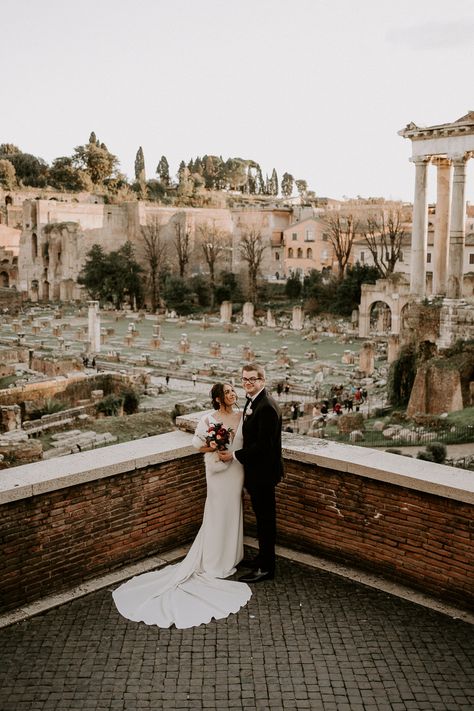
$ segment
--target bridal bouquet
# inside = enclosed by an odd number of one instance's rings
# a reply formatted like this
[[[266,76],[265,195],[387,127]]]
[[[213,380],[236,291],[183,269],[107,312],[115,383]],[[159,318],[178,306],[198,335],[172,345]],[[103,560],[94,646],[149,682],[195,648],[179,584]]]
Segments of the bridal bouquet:
[[[232,428],[225,428],[222,423],[210,423],[205,439],[207,446],[214,448],[217,450],[226,450],[231,440]]]

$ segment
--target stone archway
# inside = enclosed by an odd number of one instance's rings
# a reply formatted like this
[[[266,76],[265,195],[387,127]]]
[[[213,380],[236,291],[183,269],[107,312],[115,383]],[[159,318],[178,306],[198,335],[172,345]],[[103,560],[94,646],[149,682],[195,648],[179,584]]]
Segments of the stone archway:
[[[408,283],[397,277],[397,280],[391,279],[381,279],[376,281],[376,284],[363,284],[361,292],[361,300],[359,308],[359,336],[363,338],[368,338],[371,330],[371,316],[374,304],[381,301],[389,309],[390,315],[390,325],[388,330],[383,329],[385,333],[396,335],[400,335],[400,315],[403,307],[414,298],[410,295],[410,288]]]
[[[392,319],[392,314],[390,306],[384,301],[373,301],[369,308],[370,332],[379,335],[387,335],[391,333]]]

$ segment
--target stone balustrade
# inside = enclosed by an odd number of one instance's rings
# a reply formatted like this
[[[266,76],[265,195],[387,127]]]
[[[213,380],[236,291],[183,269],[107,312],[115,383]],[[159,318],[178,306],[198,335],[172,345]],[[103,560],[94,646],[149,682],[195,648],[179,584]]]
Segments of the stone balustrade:
[[[1,612],[15,609],[50,595],[60,593],[133,563],[189,543],[200,525],[205,497],[205,479],[202,456],[191,447],[191,433],[198,415],[177,418],[178,431],[6,470],[0,476],[0,551],[2,566],[0,572]],[[474,608],[474,548],[473,544],[474,480],[471,472],[372,450],[285,433],[284,439],[285,479],[277,488],[278,542],[290,548],[345,563],[407,586],[467,610]],[[253,514],[246,498],[245,509],[245,533],[255,535]]]

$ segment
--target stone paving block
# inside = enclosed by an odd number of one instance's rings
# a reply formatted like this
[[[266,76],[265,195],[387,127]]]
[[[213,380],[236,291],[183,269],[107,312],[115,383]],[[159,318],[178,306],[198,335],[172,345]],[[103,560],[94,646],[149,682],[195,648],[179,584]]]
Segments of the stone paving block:
[[[0,630],[0,710],[5,711],[89,711],[167,711],[172,709],[205,710],[247,709],[337,711],[470,711],[474,708],[474,636],[468,624],[327,573],[280,560],[276,579],[254,587],[252,599],[237,615],[190,630],[162,630],[125,620],[117,614],[111,598],[111,588],[101,590],[25,621]]]

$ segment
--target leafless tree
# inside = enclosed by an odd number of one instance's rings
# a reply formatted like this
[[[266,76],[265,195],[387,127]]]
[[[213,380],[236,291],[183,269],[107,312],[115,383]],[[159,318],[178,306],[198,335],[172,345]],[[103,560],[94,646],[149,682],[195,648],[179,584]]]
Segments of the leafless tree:
[[[333,248],[338,265],[338,278],[341,282],[344,277],[346,267],[349,260],[353,244],[358,228],[358,220],[355,219],[352,214],[346,215],[336,214],[327,214],[325,219],[329,232],[329,240]]]
[[[200,236],[200,241],[205,260],[209,270],[211,295],[211,307],[214,306],[215,292],[216,280],[215,282],[216,270],[216,265],[220,256],[223,252],[225,247],[225,243],[227,235],[216,227],[214,222],[212,226],[207,223],[198,227],[198,231]]]
[[[395,212],[390,211],[386,217],[383,211],[379,217],[368,216],[366,227],[362,230],[365,240],[372,255],[375,265],[378,269],[382,277],[386,278],[393,273],[397,262],[400,258],[403,244],[403,240],[406,234],[402,222],[402,216],[399,210]]]
[[[247,261],[249,282],[249,297],[251,302],[255,305],[257,301],[257,279],[260,269],[264,252],[267,246],[263,242],[261,232],[251,227],[243,236],[240,242],[239,247],[242,260]]]
[[[186,269],[190,259],[190,232],[185,223],[182,219],[180,219],[174,223],[175,234],[174,245],[175,245],[178,259],[179,274],[181,278],[185,277]]]
[[[141,227],[141,233],[144,258],[146,264],[150,291],[152,312],[155,313],[160,305],[160,275],[167,261],[167,245],[163,235],[163,226],[156,217],[148,224]]]

